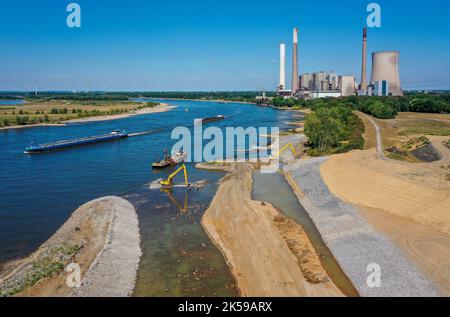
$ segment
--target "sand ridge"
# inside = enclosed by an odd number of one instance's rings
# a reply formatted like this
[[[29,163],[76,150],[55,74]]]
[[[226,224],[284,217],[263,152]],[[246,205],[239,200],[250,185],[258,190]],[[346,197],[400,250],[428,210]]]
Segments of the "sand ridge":
[[[251,200],[253,166],[249,163],[227,163],[223,166],[199,165],[211,169],[223,168],[229,172],[221,181],[219,188],[214,198],[202,219],[202,224],[214,243],[219,247],[230,266],[242,296],[343,296],[339,289],[333,284],[326,274],[303,229],[300,225],[290,220],[279,212],[270,204]]]

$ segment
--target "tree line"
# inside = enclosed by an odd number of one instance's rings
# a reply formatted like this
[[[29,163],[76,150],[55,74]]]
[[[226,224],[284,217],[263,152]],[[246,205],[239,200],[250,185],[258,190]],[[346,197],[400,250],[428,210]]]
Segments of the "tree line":
[[[450,113],[450,93],[443,93],[441,94],[410,94],[400,97],[394,97],[390,96],[384,97],[351,96],[342,98],[326,98],[309,100],[295,99],[285,99],[281,97],[276,97],[272,100],[272,104],[276,107],[299,108],[309,108],[314,110],[324,106],[331,107],[339,106],[346,107],[353,110],[358,110],[371,115],[377,118],[384,119],[389,119],[394,118],[400,112],[446,113]]]

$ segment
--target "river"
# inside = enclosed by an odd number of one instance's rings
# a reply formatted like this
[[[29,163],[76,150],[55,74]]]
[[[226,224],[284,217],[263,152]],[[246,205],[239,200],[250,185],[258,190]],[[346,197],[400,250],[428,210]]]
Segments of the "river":
[[[2,167],[0,174],[0,263],[27,255],[33,251],[56,231],[77,207],[90,200],[107,195],[118,195],[129,199],[136,207],[141,225],[143,255],[139,272],[135,295],[237,295],[234,283],[226,264],[217,248],[211,243],[200,225],[200,219],[214,195],[218,181],[223,174],[196,170],[192,164],[187,164],[190,180],[209,179],[208,185],[196,193],[177,189],[172,192],[150,191],[146,185],[153,180],[167,176],[170,171],[152,171],[151,162],[161,159],[164,148],[170,148],[177,141],[170,138],[172,128],[179,126],[192,127],[194,118],[224,115],[227,119],[211,123],[206,126],[231,127],[270,127],[291,128],[286,122],[292,121],[292,113],[247,104],[214,102],[162,100],[177,107],[168,112],[135,116],[116,120],[95,122],[73,123],[63,126],[41,126],[22,129],[0,130],[0,138]],[[114,142],[95,144],[45,154],[29,155],[23,153],[24,148],[32,142],[41,143],[107,133],[115,129],[124,129],[131,133],[151,130],[155,132]],[[182,208],[187,197],[187,212],[181,212]]]

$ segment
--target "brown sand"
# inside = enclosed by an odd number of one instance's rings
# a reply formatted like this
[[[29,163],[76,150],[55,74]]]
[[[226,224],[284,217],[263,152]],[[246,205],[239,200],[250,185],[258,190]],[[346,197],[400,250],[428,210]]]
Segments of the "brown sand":
[[[416,164],[404,163],[391,160],[381,160],[376,158],[375,149],[364,151],[356,151],[331,157],[321,168],[322,177],[332,192],[344,200],[353,203],[384,210],[392,214],[410,219],[422,224],[430,226],[446,234],[450,234],[450,182],[443,180],[444,170],[435,164]]]
[[[428,226],[422,225],[408,219],[390,214],[383,210],[361,206],[356,206],[365,218],[377,229],[389,236],[404,252],[407,258],[418,266],[425,275],[432,279],[435,284],[439,287],[441,292],[447,296],[450,296],[450,236],[442,233]]]
[[[200,168],[228,170],[228,174],[221,180],[219,188],[211,204],[202,219],[202,224],[213,241],[221,250],[230,266],[242,296],[343,296],[339,289],[332,283],[322,266],[306,234],[301,226],[283,215],[268,203],[257,202],[251,199],[253,165],[249,163],[229,163],[222,165],[218,164],[212,165],[199,164]]]
[[[447,170],[442,167],[450,165],[450,150],[441,144],[449,137],[428,136],[435,148],[441,155],[441,161],[429,163],[410,163],[387,159],[378,159],[375,149],[356,151],[331,157],[321,168],[322,177],[332,192],[340,198],[357,206],[362,213],[376,228],[390,236],[411,260],[430,278],[440,287],[444,294],[450,295],[450,182],[446,176]],[[375,121],[381,126],[383,146],[394,144],[397,140],[397,135],[389,132],[389,126],[387,122],[380,120]]]

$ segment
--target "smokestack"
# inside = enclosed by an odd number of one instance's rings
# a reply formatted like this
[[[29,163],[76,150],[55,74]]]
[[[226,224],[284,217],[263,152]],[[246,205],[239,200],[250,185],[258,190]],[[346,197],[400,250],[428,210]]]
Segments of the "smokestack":
[[[367,93],[367,83],[366,79],[367,77],[366,73],[367,59],[367,28],[363,28],[363,38],[362,57],[362,66],[361,79],[360,88],[364,95],[365,94]]]
[[[281,90],[285,90],[286,88],[285,77],[286,79],[285,71],[286,55],[285,44],[283,43],[281,44],[280,45],[280,68],[279,89]]]
[[[293,33],[293,53],[292,74],[292,93],[293,95],[298,91],[299,87],[298,65],[298,28],[294,28]]]

